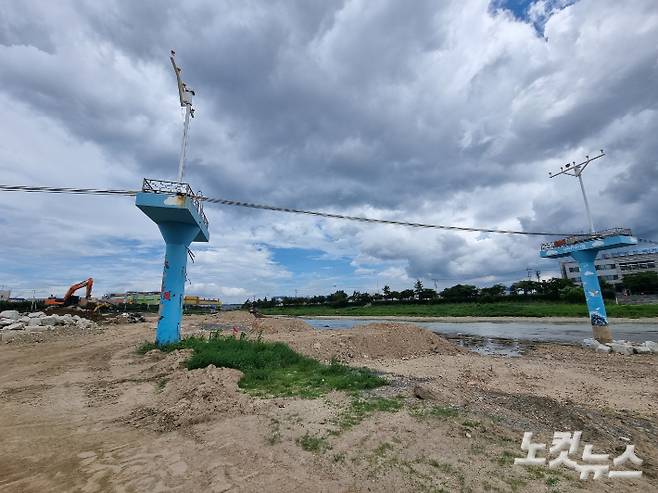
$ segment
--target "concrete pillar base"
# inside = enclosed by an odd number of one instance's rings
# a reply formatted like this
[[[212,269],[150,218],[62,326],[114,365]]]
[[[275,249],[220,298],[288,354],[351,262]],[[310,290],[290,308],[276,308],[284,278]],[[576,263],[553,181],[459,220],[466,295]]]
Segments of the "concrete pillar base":
[[[600,343],[608,343],[612,342],[612,334],[611,330],[609,326],[605,325],[606,326],[592,326],[593,338]]]

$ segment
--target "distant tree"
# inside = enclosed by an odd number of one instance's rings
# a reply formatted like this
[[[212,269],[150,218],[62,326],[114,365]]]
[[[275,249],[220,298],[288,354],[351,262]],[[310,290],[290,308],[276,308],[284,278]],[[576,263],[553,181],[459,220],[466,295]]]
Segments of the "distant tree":
[[[658,273],[654,272],[644,272],[638,273],[623,275],[623,284],[626,289],[630,290],[631,294],[653,294],[658,293]]]
[[[584,302],[585,300],[584,292],[582,288],[577,286],[568,286],[561,289],[559,293],[559,298],[565,301],[572,302]]]
[[[559,299],[561,290],[568,287],[577,287],[570,279],[560,278],[551,278],[551,279],[542,281],[542,291],[544,295],[548,298],[553,299]]]
[[[454,301],[466,301],[475,299],[477,297],[478,291],[477,287],[472,285],[467,285],[457,284],[457,285],[444,289],[441,293],[441,295],[444,299]]]
[[[437,298],[437,292],[433,289],[427,288],[423,288],[421,292],[418,295],[419,299],[424,300],[428,300]]]
[[[390,294],[390,299],[396,300],[400,300],[401,298],[401,293],[397,291],[391,291]]]
[[[414,285],[414,292],[416,296],[420,299],[420,296],[424,288],[422,283],[420,279],[418,279]]]
[[[404,290],[399,293],[399,299],[404,300],[408,300],[413,298],[415,294],[414,290],[408,289]]]
[[[499,297],[504,295],[507,289],[504,285],[500,284],[496,284],[490,287],[480,288],[480,296],[491,297]]]
[[[523,292],[524,295],[533,294],[539,294],[543,292],[543,288],[542,283],[536,281],[528,280],[521,280],[511,285],[510,290],[514,293],[519,294],[519,292]]]
[[[329,296],[329,301],[332,305],[339,306],[343,306],[347,303],[348,299],[348,295],[342,290],[338,290]]]
[[[389,286],[387,285],[386,284],[383,288],[383,294],[385,299],[387,299],[391,297],[391,291]]]

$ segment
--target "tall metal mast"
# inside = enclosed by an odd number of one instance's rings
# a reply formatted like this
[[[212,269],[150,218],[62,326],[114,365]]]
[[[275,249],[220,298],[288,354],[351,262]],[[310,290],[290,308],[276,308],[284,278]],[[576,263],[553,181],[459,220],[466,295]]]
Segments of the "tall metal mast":
[[[192,99],[195,93],[192,89],[188,88],[181,78],[182,69],[176,65],[175,56],[175,51],[171,49],[170,56],[170,60],[176,75],[179,94],[180,106],[185,109],[185,114],[184,127],[183,131],[177,181],[182,184],[183,178],[188,136],[188,133],[190,117],[194,118],[194,110],[192,107]]]
[[[582,173],[588,165],[591,162],[604,156],[605,154],[603,150],[600,150],[600,155],[591,158],[586,155],[586,160],[578,164],[572,162],[560,167],[560,172],[554,173],[549,172],[549,177],[552,178],[564,174],[574,176],[578,178],[586,210],[590,232],[594,234],[595,230],[593,223],[589,204],[585,190],[582,177]]]

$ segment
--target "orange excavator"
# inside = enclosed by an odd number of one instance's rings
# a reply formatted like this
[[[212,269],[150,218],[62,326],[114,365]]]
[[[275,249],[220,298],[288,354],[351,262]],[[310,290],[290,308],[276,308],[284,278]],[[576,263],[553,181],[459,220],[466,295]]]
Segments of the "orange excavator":
[[[86,305],[90,299],[93,285],[93,278],[89,278],[81,282],[72,285],[67,291],[63,298],[58,298],[52,295],[45,300],[45,306],[69,306],[75,304]],[[85,298],[81,300],[79,296],[74,296],[74,292],[86,286],[86,293]]]

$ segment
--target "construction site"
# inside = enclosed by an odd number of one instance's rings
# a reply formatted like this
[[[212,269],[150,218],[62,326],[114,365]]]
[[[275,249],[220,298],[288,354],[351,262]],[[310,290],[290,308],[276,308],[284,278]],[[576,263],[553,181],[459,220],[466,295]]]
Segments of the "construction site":
[[[648,143],[658,127],[653,87],[658,20],[653,3],[639,1],[635,11],[615,2],[479,1],[452,5],[370,6],[357,2],[317,6],[223,4],[112,6],[31,3],[0,8],[1,100],[10,114],[1,147],[0,222],[5,234],[0,277],[0,492],[531,492],[658,492],[658,273],[655,260],[655,153]],[[593,67],[603,52],[618,72],[612,76]],[[163,43],[183,45],[182,55],[162,49]]]

